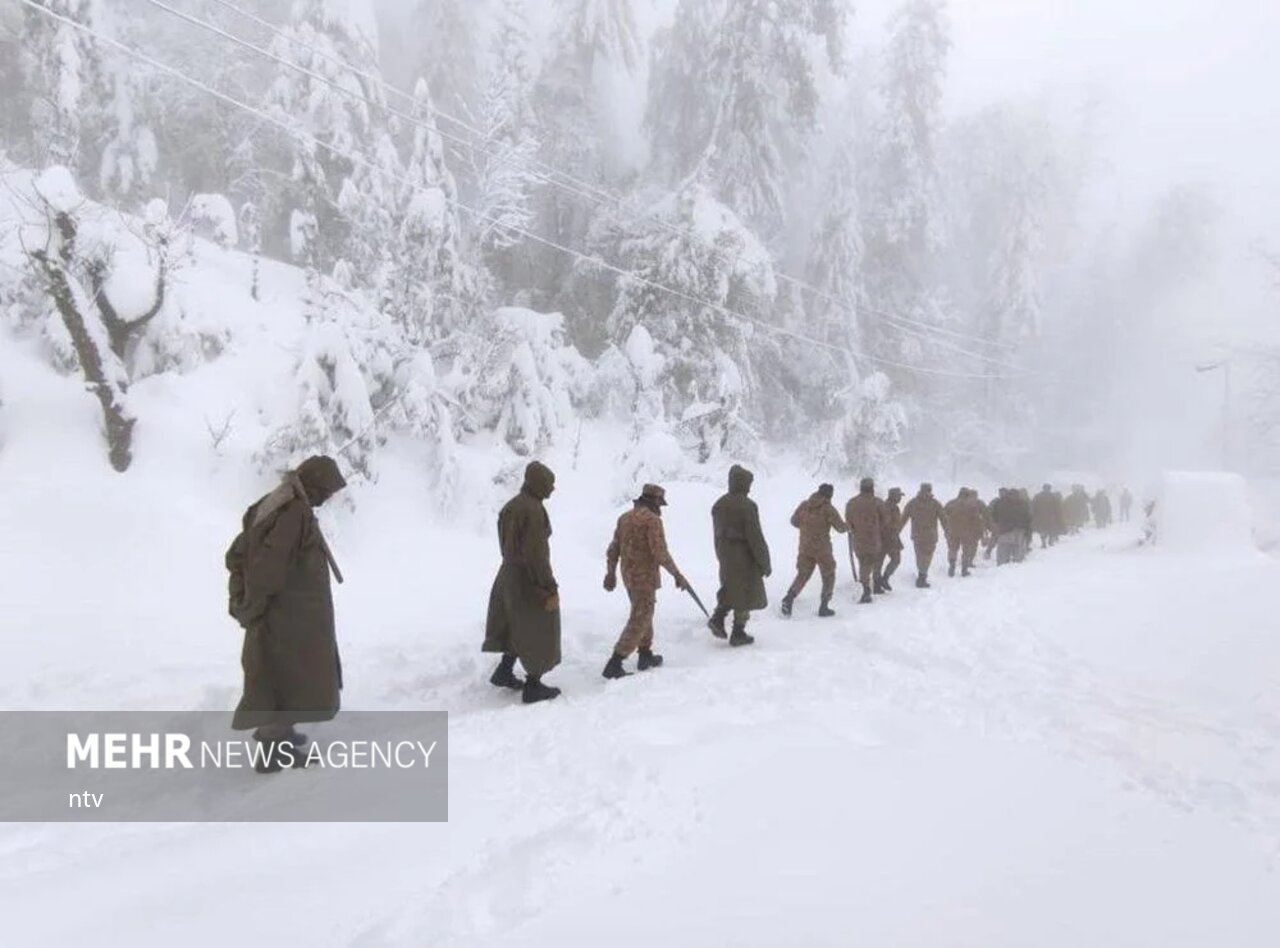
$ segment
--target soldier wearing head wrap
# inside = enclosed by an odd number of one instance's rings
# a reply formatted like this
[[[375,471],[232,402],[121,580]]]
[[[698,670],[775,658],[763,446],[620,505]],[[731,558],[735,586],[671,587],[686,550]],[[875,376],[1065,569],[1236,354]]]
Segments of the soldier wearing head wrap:
[[[503,655],[490,680],[493,685],[521,691],[524,704],[557,698],[561,689],[545,685],[541,678],[561,662],[561,630],[558,585],[551,567],[549,541],[553,530],[544,503],[555,490],[555,474],[536,460],[527,466],[522,490],[503,507],[498,518],[498,537],[502,561],[491,591],[483,651]],[[527,674],[523,682],[513,672],[518,659]]]
[[[255,738],[266,750],[254,764],[258,772],[273,772],[302,763],[306,757],[299,752],[307,740],[293,728],[296,723],[329,721],[339,712],[342,683],[330,579],[343,580],[313,511],[347,485],[335,461],[327,456],[313,456],[285,476],[281,485],[248,508],[242,519],[242,530],[225,555],[229,574],[229,611],[246,631],[242,651],[243,691],[232,720],[233,729],[255,729]]]
[[[715,550],[719,563],[720,583],[715,610],[708,626],[717,638],[728,638],[731,646],[751,645],[755,639],[744,631],[751,611],[767,608],[768,603],[764,580],[771,575],[771,556],[760,525],[758,506],[748,496],[755,476],[743,467],[734,464],[728,475],[728,492],[716,501],[712,510]],[[732,634],[726,635],[724,624],[731,611],[734,618]]]

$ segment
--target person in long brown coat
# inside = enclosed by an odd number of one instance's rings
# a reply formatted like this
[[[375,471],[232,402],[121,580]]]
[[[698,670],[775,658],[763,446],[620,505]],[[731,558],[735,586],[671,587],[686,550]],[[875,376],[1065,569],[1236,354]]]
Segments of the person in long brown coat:
[[[902,527],[902,512],[900,506],[903,492],[898,486],[890,489],[881,507],[882,519],[882,554],[877,567],[874,592],[882,594],[892,592],[891,578],[900,565],[903,543],[900,535]]]
[[[883,501],[875,496],[875,485],[873,479],[868,477],[861,480],[858,494],[851,498],[846,505],[846,517],[850,532],[850,548],[856,559],[858,567],[858,575],[863,591],[859,604],[867,604],[873,602],[873,588],[883,589],[883,579],[881,573],[881,562],[884,552],[884,535],[888,512]]]
[[[953,541],[960,556],[961,577],[968,577],[974,565],[978,548],[986,529],[986,521],[984,509],[976,491],[970,488],[962,488],[960,496],[948,506],[946,520],[949,547]],[[949,574],[954,576],[956,568],[956,553],[950,553]]]
[[[1046,483],[1032,501],[1032,531],[1040,536],[1042,549],[1055,545],[1058,539],[1059,525],[1062,518],[1061,501],[1055,494],[1051,485]]]
[[[1082,484],[1073,484],[1071,492],[1064,502],[1067,526],[1070,533],[1077,534],[1088,522],[1090,510],[1090,502]]]
[[[232,728],[239,730],[255,729],[255,737],[266,749],[254,763],[259,772],[272,772],[302,763],[304,756],[294,752],[306,743],[294,724],[332,720],[339,711],[342,678],[329,576],[341,578],[313,511],[347,485],[334,460],[326,456],[313,456],[287,475],[280,486],[248,508],[242,518],[242,531],[226,554],[226,565],[230,573],[229,610],[245,631],[242,653],[243,693],[233,715]]]
[[[497,526],[502,562],[491,590],[483,652],[503,654],[490,680],[493,685],[522,691],[523,702],[527,704],[557,698],[561,689],[545,685],[541,678],[561,662],[561,623],[558,585],[550,563],[551,522],[544,505],[555,489],[555,474],[536,460],[527,466],[521,491],[500,510]],[[522,681],[513,673],[517,658],[526,672],[526,680]]]
[[[959,533],[953,529],[952,520],[958,508],[964,501],[966,494],[966,488],[961,488],[956,497],[944,505],[945,523],[944,535],[946,540],[949,569],[948,575],[954,577],[961,548],[961,542]]]
[[[796,599],[812,576],[815,569],[819,570],[822,582],[819,617],[831,617],[836,614],[829,607],[835,584],[836,566],[831,539],[831,530],[846,534],[848,528],[833,504],[834,488],[832,484],[821,484],[817,491],[797,507],[791,518],[791,525],[799,531],[799,546],[797,558],[797,574],[781,604],[781,611],[784,616],[790,616]]]
[[[667,546],[661,511],[667,504],[664,488],[654,484],[645,484],[632,509],[618,519],[613,538],[606,552],[605,590],[611,592],[616,588],[619,562],[624,586],[630,601],[630,615],[602,674],[607,680],[629,676],[621,664],[638,649],[638,669],[642,671],[662,666],[664,657],[652,651],[657,590],[661,587],[661,569],[667,569],[679,590],[688,589],[687,582],[675,563]]]
[[[772,574],[770,552],[761,527],[757,505],[748,497],[755,475],[735,464],[728,474],[728,492],[716,501],[712,509],[715,549],[719,563],[720,583],[715,610],[708,626],[717,638],[728,638],[731,646],[751,645],[755,639],[744,631],[752,611],[766,608],[768,603],[764,580]],[[734,617],[732,635],[726,635],[724,623],[731,611]]]
[[[930,588],[928,573],[937,547],[940,531],[945,525],[946,519],[942,504],[934,497],[931,483],[923,483],[917,495],[903,509],[903,529],[909,521],[912,527],[911,535],[915,551],[918,575],[916,584],[917,588]]]

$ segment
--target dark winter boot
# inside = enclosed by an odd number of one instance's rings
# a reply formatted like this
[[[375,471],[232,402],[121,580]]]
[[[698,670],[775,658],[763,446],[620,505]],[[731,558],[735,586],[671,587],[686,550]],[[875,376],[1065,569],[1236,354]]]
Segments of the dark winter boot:
[[[833,617],[837,614],[830,608],[830,597],[823,597],[821,601],[818,616],[824,618]]]
[[[522,699],[524,704],[532,704],[557,698],[561,693],[561,689],[543,684],[539,676],[530,676],[523,687],[523,695]]]
[[[956,564],[953,560],[949,564],[948,577],[954,577],[956,573]]]
[[[732,628],[732,633],[729,640],[729,644],[734,647],[749,645],[754,643],[754,638],[745,632],[745,624],[735,622]]]
[[[654,668],[662,667],[663,662],[663,656],[655,653],[649,649],[640,649],[638,655],[638,671],[645,671]]]
[[[885,587],[884,583],[882,579],[877,579],[874,584],[873,589],[874,595],[882,595],[888,591]]]
[[[603,677],[607,679],[618,679],[627,677],[631,674],[625,670],[622,663],[624,658],[616,654],[612,654],[602,673]]]
[[[269,774],[278,772],[286,768],[301,769],[307,767],[307,756],[300,745],[295,745],[293,741],[287,738],[280,740],[267,740],[257,739],[262,751],[256,758],[254,764],[255,771],[260,774]]]
[[[967,566],[963,566],[961,574],[962,578],[968,578],[971,574],[971,569]]]
[[[780,606],[780,610],[783,617],[791,617],[792,615],[794,600],[792,596],[788,595],[782,599]]]
[[[883,593],[891,593],[893,590],[890,584],[890,574],[883,577],[880,584]]]
[[[864,586],[862,596],[859,600],[859,604],[869,604],[873,603],[873,595],[872,590]]]
[[[724,639],[728,637],[725,628],[725,622],[729,611],[721,608],[717,608],[708,622],[708,627],[712,633],[717,638]]]
[[[918,575],[916,587],[920,589],[926,589],[931,588],[930,584],[928,583],[926,574],[923,573]]]
[[[515,674],[514,669],[516,657],[504,655],[499,664],[491,676],[490,682],[493,686],[515,690],[522,690],[526,683]]]

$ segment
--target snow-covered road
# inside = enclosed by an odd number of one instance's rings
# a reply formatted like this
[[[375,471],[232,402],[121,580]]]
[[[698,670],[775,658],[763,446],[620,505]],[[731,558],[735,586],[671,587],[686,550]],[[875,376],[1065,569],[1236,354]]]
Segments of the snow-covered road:
[[[1190,559],[1133,549],[1133,534],[1090,532],[1017,568],[983,568],[967,582],[939,576],[932,591],[901,589],[872,607],[856,608],[844,588],[836,620],[812,618],[813,589],[788,623],[770,614],[756,623],[757,647],[733,651],[712,639],[674,590],[663,595],[658,619],[668,667],[617,683],[599,679],[622,605],[600,594],[567,613],[567,662],[554,676],[566,699],[528,710],[487,688],[472,623],[427,636],[390,610],[377,643],[349,648],[354,703],[445,706],[451,711],[451,807],[449,824],[82,825],[8,826],[0,830],[0,916],[15,945],[80,945],[100,940],[141,945],[295,944],[380,946],[546,944],[1069,946],[1272,946],[1280,942],[1280,654],[1273,618],[1280,606],[1280,564],[1259,555]],[[593,549],[569,548],[563,573],[596,585]],[[673,549],[689,551],[705,526],[672,521]],[[324,775],[305,771],[277,776],[281,795]],[[198,681],[207,671],[198,659],[173,677]],[[391,579],[358,595],[385,602]]]

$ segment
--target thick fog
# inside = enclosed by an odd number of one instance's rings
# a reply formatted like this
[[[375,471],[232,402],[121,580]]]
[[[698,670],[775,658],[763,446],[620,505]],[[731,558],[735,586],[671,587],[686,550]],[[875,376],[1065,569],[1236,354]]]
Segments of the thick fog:
[[[484,355],[474,347],[504,305],[564,314],[555,342],[582,361],[570,382],[541,381],[570,406],[548,425],[502,405],[543,398],[474,388],[445,394],[526,454],[574,417],[615,415],[641,440],[668,435],[695,458],[781,449],[848,473],[893,468],[1033,477],[1046,470],[1089,470],[1109,479],[1142,478],[1164,467],[1230,467],[1261,475],[1280,469],[1275,380],[1280,363],[1280,252],[1276,37],[1280,8],[1258,3],[965,0],[653,0],[274,0],[250,4],[205,0],[46,0],[36,5],[90,28],[81,32],[18,0],[5,2],[3,158],[15,170],[67,165],[85,196],[131,215],[161,196],[173,212],[194,195],[221,195],[241,218],[238,247],[305,268],[310,286],[336,281],[357,311],[396,330],[388,349],[431,353],[431,386]],[[374,414],[406,387],[349,352],[366,385],[361,410]],[[333,438],[359,432],[330,418]],[[9,292],[9,310],[37,304]]]

